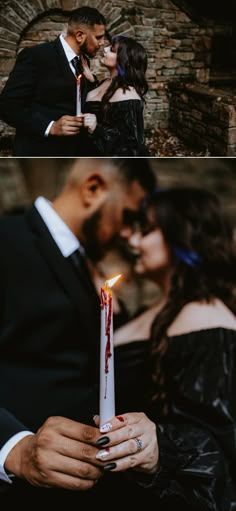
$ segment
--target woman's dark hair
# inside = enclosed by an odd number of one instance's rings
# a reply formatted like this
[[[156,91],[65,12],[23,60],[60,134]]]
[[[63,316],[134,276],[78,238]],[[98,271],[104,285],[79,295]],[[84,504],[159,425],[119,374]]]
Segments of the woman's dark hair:
[[[166,303],[153,322],[151,332],[152,344],[153,378],[160,387],[160,379],[158,380],[158,367],[160,367],[160,359],[166,350],[168,341],[166,333],[169,326],[185,304],[194,301],[205,300],[209,302],[212,298],[216,297],[223,301],[235,315],[236,313],[236,252],[232,226],[229,219],[223,211],[219,200],[215,194],[203,189],[189,187],[179,188],[154,191],[145,202],[145,210],[147,219],[151,213],[152,223],[152,229],[156,227],[160,228],[168,245],[172,249],[173,261],[173,270],[170,289]]]
[[[147,54],[145,48],[137,41],[131,38],[123,36],[114,36],[111,40],[111,45],[113,48],[117,48],[117,64],[118,74],[113,78],[111,83],[103,97],[102,104],[104,111],[106,110],[106,106],[113,95],[118,88],[122,88],[124,92],[130,86],[134,87],[136,91],[143,100],[148,89],[148,85],[145,76],[147,68]]]

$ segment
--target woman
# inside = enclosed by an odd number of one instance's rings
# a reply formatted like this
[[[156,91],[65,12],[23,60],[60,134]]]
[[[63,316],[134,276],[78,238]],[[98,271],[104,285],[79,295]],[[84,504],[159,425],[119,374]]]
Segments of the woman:
[[[131,38],[116,35],[112,40],[111,45],[105,48],[101,63],[109,69],[110,76],[101,82],[99,86],[88,93],[85,106],[84,125],[88,130],[88,137],[85,143],[85,156],[136,156],[149,155],[145,145],[143,112],[144,104],[144,98],[148,88],[145,76],[147,65],[147,55],[143,46]],[[91,73],[84,60],[84,73],[86,78],[92,78]]]
[[[132,235],[130,242],[136,261],[135,268],[136,274],[150,279],[162,287],[162,298],[160,303],[115,332],[116,360],[123,363],[123,372],[117,374],[116,388],[122,393],[126,393],[127,409],[135,409],[136,413],[125,413],[114,418],[104,428],[106,441],[101,435],[98,457],[104,465],[105,470],[116,472],[128,470],[138,484],[144,486],[148,496],[154,494],[159,505],[167,509],[175,509],[174,505],[179,504],[181,511],[229,511],[236,508],[236,429],[235,425],[236,409],[235,400],[236,380],[236,257],[232,229],[221,211],[218,199],[211,192],[194,188],[179,188],[156,191],[147,200],[141,230]],[[145,387],[147,380],[148,366],[152,377],[150,406],[145,405]],[[144,402],[138,403],[139,394]],[[139,413],[143,404],[144,413]],[[152,339],[148,344],[144,339]]]

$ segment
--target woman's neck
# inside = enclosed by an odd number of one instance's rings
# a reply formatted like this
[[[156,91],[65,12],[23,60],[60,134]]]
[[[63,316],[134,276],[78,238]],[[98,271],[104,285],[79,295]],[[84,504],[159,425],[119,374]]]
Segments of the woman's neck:
[[[117,69],[115,68],[113,68],[109,70],[110,74],[110,76],[111,80],[117,76],[118,74]]]
[[[169,269],[166,271],[162,271],[158,272],[157,278],[155,279],[155,283],[160,287],[162,291],[162,295],[165,299],[166,300],[169,294],[171,286],[172,271],[169,270]]]

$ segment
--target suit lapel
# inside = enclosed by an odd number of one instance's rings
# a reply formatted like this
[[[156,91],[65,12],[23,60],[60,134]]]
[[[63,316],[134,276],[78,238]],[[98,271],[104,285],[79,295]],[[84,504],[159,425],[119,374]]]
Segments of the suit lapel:
[[[76,92],[76,79],[71,69],[66,56],[59,37],[54,41],[54,45],[58,63],[58,65],[61,70],[61,72],[67,80],[69,80],[74,87],[74,88]]]
[[[42,256],[46,261],[51,270],[54,274],[57,280],[74,303],[77,309],[83,323],[86,322],[87,330],[95,328],[91,321],[91,317],[98,318],[100,309],[99,298],[94,288],[91,289],[91,283],[86,283],[84,277],[83,280],[73,267],[72,263],[67,258],[63,257],[41,217],[34,206],[26,212],[26,218],[32,230],[35,244]]]
[[[67,59],[59,37],[58,36],[54,42],[56,54],[57,54],[58,65],[60,69],[66,80],[70,81],[73,88],[74,97],[76,98],[76,79],[71,69]],[[86,97],[88,88],[87,86],[87,82],[86,78],[82,75],[81,84],[81,95],[82,103],[84,104]],[[88,65],[90,65],[88,58]]]

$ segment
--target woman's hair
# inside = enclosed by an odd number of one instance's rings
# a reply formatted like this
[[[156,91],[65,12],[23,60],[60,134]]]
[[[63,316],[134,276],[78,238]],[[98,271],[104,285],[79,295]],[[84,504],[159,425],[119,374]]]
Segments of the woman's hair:
[[[145,201],[145,215],[147,220],[151,213],[152,222],[151,229],[160,228],[166,242],[172,251],[173,265],[170,290],[166,304],[154,320],[151,331],[152,345],[153,371],[154,380],[158,378],[158,371],[159,361],[166,349],[168,341],[166,333],[169,326],[185,304],[194,301],[205,300],[209,302],[212,298],[216,297],[223,301],[235,315],[236,313],[236,252],[232,226],[222,209],[220,202],[215,194],[204,189],[189,187],[155,190]]]
[[[111,83],[103,97],[102,104],[103,109],[106,110],[106,106],[113,95],[118,88],[122,88],[124,92],[130,86],[134,87],[136,91],[143,100],[148,89],[148,85],[145,76],[147,68],[147,54],[145,48],[135,40],[131,38],[123,36],[114,36],[111,40],[111,45],[114,49],[117,48],[117,66],[118,74],[113,78]]]

